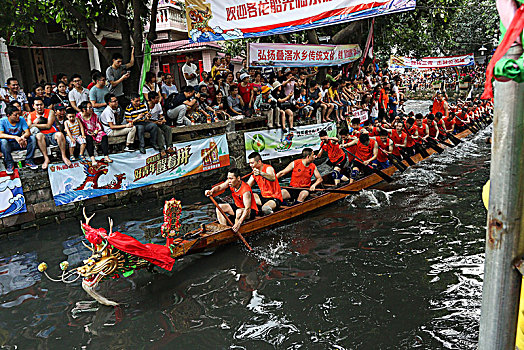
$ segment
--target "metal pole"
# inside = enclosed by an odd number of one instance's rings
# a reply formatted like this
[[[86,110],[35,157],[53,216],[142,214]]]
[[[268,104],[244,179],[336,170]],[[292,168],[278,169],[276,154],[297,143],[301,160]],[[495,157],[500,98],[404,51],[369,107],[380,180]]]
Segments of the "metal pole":
[[[514,349],[520,292],[521,274],[512,266],[524,252],[524,230],[521,223],[523,213],[524,181],[524,85],[509,80],[509,82],[494,82],[494,114],[490,179],[490,194],[488,210],[485,263],[479,338],[479,350],[497,350]],[[522,54],[522,47],[515,47],[510,48],[505,57],[516,59]]]

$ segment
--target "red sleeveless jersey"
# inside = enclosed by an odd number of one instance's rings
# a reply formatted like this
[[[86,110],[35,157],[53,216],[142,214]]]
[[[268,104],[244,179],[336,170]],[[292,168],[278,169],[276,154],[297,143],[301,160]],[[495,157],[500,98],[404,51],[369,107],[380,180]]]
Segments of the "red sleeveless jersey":
[[[340,148],[338,144],[330,140],[326,142],[322,142],[321,147],[321,149],[327,152],[328,157],[330,161],[334,163],[335,162],[339,159],[345,155],[345,154]]]
[[[417,128],[415,124],[410,128],[407,127],[407,124],[404,124],[407,131],[407,143],[406,147],[413,147],[415,143],[415,141],[413,137],[415,134],[417,130]]]
[[[391,138],[393,142],[393,149],[392,153],[397,156],[400,156],[400,153],[399,148],[394,144],[403,144],[407,136],[407,134],[403,132],[401,132],[401,136],[400,134],[399,136],[397,130],[392,130],[391,134]]]
[[[381,138],[376,138],[375,140],[377,143],[379,148],[378,151],[377,157],[377,161],[382,162],[382,163],[388,161],[388,159],[387,154],[382,150],[388,150],[391,140],[388,138],[385,143],[383,142],[382,142]]]
[[[426,136],[426,127],[427,125],[423,123],[420,127],[415,124],[414,126],[416,127],[418,133],[418,137],[419,137],[416,142],[419,143],[421,143],[422,138]]]
[[[440,101],[439,102],[436,98],[433,103],[432,110],[432,114],[437,114],[435,113],[440,112],[444,115],[445,115],[445,111],[444,106],[445,101],[444,100]]]
[[[435,121],[431,121],[428,125],[427,123],[429,130],[429,136],[431,137],[435,137],[437,133],[437,125]]]
[[[443,124],[444,122],[445,128],[446,130],[450,130],[455,122],[454,118],[453,118],[449,116],[447,117],[442,118]]]
[[[259,188],[260,188],[262,197],[267,198],[275,198],[281,201],[283,200],[281,190],[279,183],[277,178],[275,181],[270,181],[266,179],[260,175],[253,175],[254,178]],[[268,164],[263,164],[261,172],[267,173],[267,169],[272,167]]]
[[[255,200],[253,196],[253,193],[251,188],[248,184],[243,181],[242,181],[239,189],[234,189],[236,188],[230,187],[230,188],[235,205],[239,208],[244,208],[243,197],[243,196],[246,192],[250,192],[251,194],[251,209],[255,211],[256,212],[258,212],[258,208]]]
[[[316,167],[315,163],[310,163],[307,167],[303,165],[302,159],[298,159],[294,161],[294,167],[292,173],[290,184],[291,187],[310,187],[312,182],[311,178],[314,174]]]
[[[356,154],[355,152],[356,157],[360,158],[360,160],[364,161],[368,160],[373,157],[373,151],[375,143],[375,139],[370,139],[368,146],[365,145],[359,141],[358,141],[356,149]]]

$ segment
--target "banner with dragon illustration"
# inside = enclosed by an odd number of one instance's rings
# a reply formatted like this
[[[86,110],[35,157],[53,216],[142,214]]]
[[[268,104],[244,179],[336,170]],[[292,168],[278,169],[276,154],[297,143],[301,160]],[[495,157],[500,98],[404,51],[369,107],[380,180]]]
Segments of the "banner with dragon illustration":
[[[248,132],[244,133],[245,139],[246,161],[250,153],[254,151],[259,152],[263,159],[272,159],[299,154],[301,153],[303,148],[308,147],[318,150],[321,142],[318,135],[321,130],[326,130],[329,137],[336,137],[337,133],[336,124],[332,122],[327,123],[301,126],[296,127],[296,130],[285,133],[280,129],[259,130],[259,131]]]
[[[190,42],[203,42],[227,40],[282,34],[352,21],[414,9],[416,5],[416,0],[387,0],[381,1],[359,0],[185,0],[186,14]]]
[[[228,144],[225,134],[210,138],[179,143],[175,144],[172,149],[167,151],[167,157],[161,157],[160,153],[148,148],[146,154],[141,154],[137,152],[116,154],[110,156],[114,163],[107,164],[102,157],[94,167],[89,161],[75,161],[70,168],[63,164],[51,165],[48,169],[48,173],[54,200],[57,206],[141,187],[171,180],[227,166],[230,165]]]
[[[15,169],[13,174],[9,175],[4,171],[0,172],[0,218],[23,213],[27,211],[25,198],[22,187],[21,181],[19,177],[18,169]]]
[[[315,45],[293,44],[271,43],[248,43],[248,59],[250,67],[304,67],[340,65],[352,62],[361,57],[362,53],[358,44],[338,45]]]
[[[436,68],[440,68],[460,66],[470,66],[475,64],[473,54],[466,55],[459,56],[439,57],[427,57],[419,59],[407,57],[397,56],[391,56],[389,63],[390,68],[415,68],[419,69]]]

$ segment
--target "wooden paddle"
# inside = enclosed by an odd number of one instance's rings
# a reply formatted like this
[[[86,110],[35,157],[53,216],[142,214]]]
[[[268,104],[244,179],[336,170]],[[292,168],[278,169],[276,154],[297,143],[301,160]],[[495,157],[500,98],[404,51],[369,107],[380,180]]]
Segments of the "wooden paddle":
[[[313,191],[318,192],[338,193],[345,194],[354,194],[360,192],[358,191],[351,190],[331,189],[326,189],[322,188],[324,189],[316,189]],[[286,189],[291,189],[302,190],[311,191],[310,188],[301,187],[281,186],[281,188]]]
[[[227,215],[219,205],[214,198],[215,197],[210,196],[209,198],[220,212],[226,219],[228,223],[231,227],[234,226],[234,225]],[[253,250],[249,244],[247,242],[240,232],[236,231],[238,232],[235,232],[242,241],[251,252]]]
[[[416,163],[412,160],[410,155],[408,155],[406,151],[399,147],[399,151],[402,156],[408,163],[411,166],[415,165]]]
[[[433,149],[440,154],[444,152],[444,149],[439,146],[438,145],[432,138],[427,138],[426,141],[425,141],[428,147]]]
[[[400,162],[390,154],[386,152],[383,148],[379,146],[379,150],[380,150],[386,155],[388,159],[400,172],[404,172],[407,168],[405,165]]]
[[[445,141],[445,137],[441,138],[443,139],[432,139],[435,140],[437,142],[449,147],[455,147],[455,144],[450,143]]]
[[[458,145],[462,143],[463,141],[457,138],[457,137],[450,133],[443,133],[444,137],[446,137],[452,142],[456,145]]]
[[[369,165],[366,166],[374,173],[378,175],[386,181],[388,182],[392,182],[393,180],[391,177],[380,170],[373,167]],[[348,150],[343,148],[340,148],[345,152],[349,153],[351,155],[363,165],[364,165],[364,162],[354,154]]]

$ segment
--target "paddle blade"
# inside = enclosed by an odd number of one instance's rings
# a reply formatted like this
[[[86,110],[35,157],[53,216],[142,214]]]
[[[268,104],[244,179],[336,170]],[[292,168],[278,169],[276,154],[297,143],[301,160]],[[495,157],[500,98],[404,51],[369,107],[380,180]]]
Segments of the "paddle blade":
[[[376,169],[371,167],[372,171],[378,175],[387,182],[389,183],[393,181],[393,177],[392,179],[391,177],[380,170]]]
[[[448,139],[456,145],[458,145],[463,142],[455,136],[449,133],[447,135]]]

